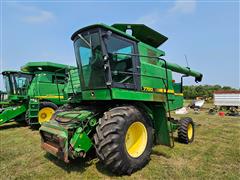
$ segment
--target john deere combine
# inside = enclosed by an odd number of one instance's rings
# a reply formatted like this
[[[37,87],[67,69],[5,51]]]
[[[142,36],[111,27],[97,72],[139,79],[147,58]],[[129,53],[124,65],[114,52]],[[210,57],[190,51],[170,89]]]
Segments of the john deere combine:
[[[43,124],[40,129],[42,141],[42,148],[68,163],[70,159],[86,156],[90,149],[94,147],[99,158],[106,167],[117,174],[129,174],[141,168],[149,161],[152,148],[154,144],[163,144],[171,147],[174,145],[173,132],[178,130],[178,140],[187,144],[192,142],[194,138],[194,124],[191,118],[185,118],[180,120],[176,120],[171,117],[170,111],[183,107],[182,82],[176,84],[172,78],[172,72],[182,73],[182,77],[189,76],[194,76],[197,83],[202,80],[202,74],[184,67],[174,64],[168,62],[162,58],[165,54],[163,50],[156,49],[168,39],[165,36],[144,25],[138,24],[116,24],[109,26],[102,24],[95,24],[81,29],[75,32],[71,38],[74,44],[75,54],[79,72],[81,85],[81,91],[74,93],[69,104],[54,114],[51,121]],[[131,35],[127,33],[127,30],[132,31]]]
[[[6,89],[8,97],[7,102],[8,106],[2,109],[1,108],[0,121],[0,125],[13,119],[17,121],[22,121],[26,120],[29,125],[40,124],[49,120],[56,109],[67,101],[63,94],[63,90],[66,84],[67,80],[67,71],[70,67],[66,65],[53,63],[49,62],[30,62],[21,68],[21,71],[3,71],[2,74],[4,78],[5,84]],[[3,102],[1,102],[6,104],[6,100]]]

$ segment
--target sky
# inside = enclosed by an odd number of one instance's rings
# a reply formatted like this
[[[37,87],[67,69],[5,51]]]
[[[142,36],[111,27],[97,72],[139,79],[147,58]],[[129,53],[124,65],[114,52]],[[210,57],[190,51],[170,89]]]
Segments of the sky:
[[[178,0],[174,1],[93,1],[28,1],[1,1],[1,64],[0,71],[12,69],[17,70],[23,65],[30,61],[49,61],[72,65],[76,65],[72,41],[70,40],[70,36],[77,30],[85,26],[97,23],[104,23],[110,25],[116,23],[143,23],[170,38],[158,48],[166,52],[165,59],[169,61],[183,66],[187,66],[185,55],[187,56],[188,64],[191,69],[201,72],[204,76],[201,85],[208,84],[213,85],[218,84],[224,86],[240,87],[239,41],[239,1],[182,1]],[[188,78],[185,82],[186,85],[195,84],[194,78]],[[0,84],[0,89],[3,88],[2,78]]]

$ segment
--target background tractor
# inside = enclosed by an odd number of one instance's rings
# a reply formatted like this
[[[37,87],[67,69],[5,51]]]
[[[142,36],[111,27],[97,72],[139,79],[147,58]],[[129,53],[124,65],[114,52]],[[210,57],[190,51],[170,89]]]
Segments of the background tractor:
[[[65,96],[63,91],[67,83],[68,69],[74,68],[66,65],[53,63],[49,62],[28,62],[25,66],[21,67],[21,71],[3,71],[2,74],[5,82],[5,86],[7,93],[7,100],[1,101],[1,104],[5,105],[5,107],[1,109],[0,120],[0,125],[13,119],[17,121],[25,121],[30,125],[42,124],[44,122],[49,121],[52,115],[58,107],[60,105],[62,105],[67,102],[67,97]]]
[[[179,141],[187,144],[192,142],[194,138],[194,124],[191,118],[184,118],[180,120],[172,119],[170,111],[183,107],[183,98],[182,89],[183,77],[190,76],[194,76],[196,82],[202,81],[202,74],[187,68],[168,62],[161,57],[165,55],[164,51],[157,48],[167,40],[167,37],[142,24],[116,24],[109,26],[102,24],[96,24],[85,27],[75,32],[71,38],[73,40],[80,81],[80,91],[76,91],[67,105],[56,112],[49,122],[42,124],[40,131],[42,141],[41,147],[50,153],[56,156],[67,163],[72,159],[86,156],[90,149],[94,147],[97,155],[102,163],[111,171],[118,174],[129,174],[145,166],[150,159],[150,155],[153,145],[157,144],[161,144],[173,147],[174,143],[173,132],[178,130],[178,137]],[[181,83],[175,83],[172,78],[172,72],[182,73]],[[126,32],[132,31],[130,35]]]

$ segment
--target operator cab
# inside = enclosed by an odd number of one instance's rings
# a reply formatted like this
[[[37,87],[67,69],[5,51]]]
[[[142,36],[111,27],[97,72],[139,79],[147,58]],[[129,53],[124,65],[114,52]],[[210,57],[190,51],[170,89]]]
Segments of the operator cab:
[[[94,25],[81,29],[72,35],[72,39],[74,42],[75,53],[80,73],[80,77],[83,90],[102,89],[109,87],[113,87],[133,89],[140,89],[139,76],[135,75],[139,73],[139,58],[130,54],[137,54],[137,40],[133,38],[126,37],[126,34],[121,32],[117,33],[106,28],[104,28],[104,25]]]
[[[7,94],[10,95],[27,95],[27,90],[33,77],[33,75],[28,73],[24,73],[16,71],[4,71],[2,73],[4,80],[5,85]]]
[[[97,24],[88,26],[77,31],[71,37],[74,43],[75,54],[79,71],[81,87],[83,91],[92,91],[91,96],[94,96],[95,90],[111,88],[111,98],[122,99],[116,95],[118,90],[122,92],[126,89],[125,93],[129,90],[141,92],[148,92],[162,94],[166,92],[173,96],[182,96],[182,78],[180,84],[172,83],[172,72],[176,72],[185,75],[182,77],[192,76],[196,77],[196,81],[201,81],[202,77],[202,74],[181,66],[167,62],[161,57],[165,55],[165,52],[157,48],[164,43],[168,38],[163,35],[144,25],[140,24],[116,24],[109,26],[102,24]],[[132,34],[130,35],[126,33],[128,29],[132,29]],[[162,97],[158,96],[159,101],[161,101]],[[85,99],[89,99],[87,95]],[[113,91],[117,92],[114,95]],[[156,97],[151,97],[152,98],[156,99]]]

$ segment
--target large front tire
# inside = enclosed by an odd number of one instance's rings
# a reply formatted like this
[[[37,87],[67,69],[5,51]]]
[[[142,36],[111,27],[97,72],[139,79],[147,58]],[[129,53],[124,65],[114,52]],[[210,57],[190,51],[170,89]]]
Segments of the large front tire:
[[[153,131],[151,126],[150,119],[139,111],[140,110],[133,106],[123,106],[114,108],[107,112],[105,112],[103,117],[99,119],[99,124],[96,129],[96,133],[94,136],[96,151],[99,158],[108,169],[117,174],[130,174],[135,171],[142,168],[148,163],[153,144]]]

